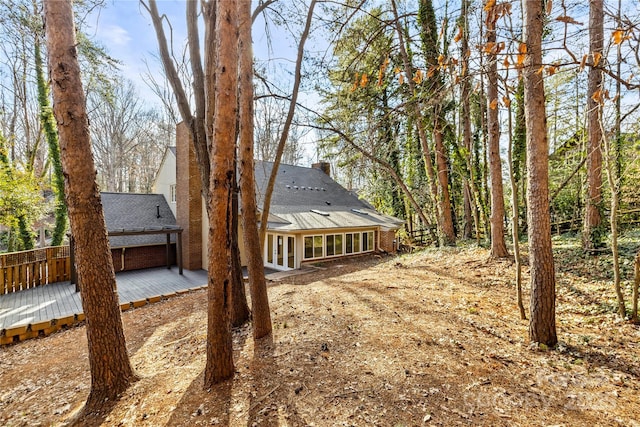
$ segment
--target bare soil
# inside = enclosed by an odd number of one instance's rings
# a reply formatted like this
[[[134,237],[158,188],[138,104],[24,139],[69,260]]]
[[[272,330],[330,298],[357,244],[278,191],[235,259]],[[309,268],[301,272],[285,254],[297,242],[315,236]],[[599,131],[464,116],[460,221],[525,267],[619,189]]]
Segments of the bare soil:
[[[236,374],[233,380],[209,390],[203,390],[206,316],[206,294],[203,290],[122,314],[131,360],[140,378],[102,419],[84,419],[84,425],[129,426],[206,426],[416,426],[420,425],[527,426],[640,426],[640,331],[637,326],[617,320],[612,310],[602,308],[602,302],[614,295],[610,284],[586,281],[567,268],[558,267],[558,331],[561,342],[556,350],[532,349],[527,340],[527,321],[520,320],[515,301],[513,262],[489,260],[487,250],[475,248],[432,250],[396,257],[372,257],[324,264],[319,271],[270,284],[269,292],[274,328],[273,339],[254,344],[249,326],[234,331]],[[0,426],[56,425],[64,422],[81,408],[90,388],[84,326],[0,349]]]

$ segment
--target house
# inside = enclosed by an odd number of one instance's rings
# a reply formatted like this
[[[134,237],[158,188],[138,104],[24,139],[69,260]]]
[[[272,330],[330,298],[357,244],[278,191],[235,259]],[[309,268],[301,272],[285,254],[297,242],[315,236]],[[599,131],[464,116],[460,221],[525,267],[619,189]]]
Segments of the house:
[[[280,165],[272,198],[263,257],[265,266],[278,270],[298,269],[305,263],[315,262],[377,251],[396,252],[396,232],[404,222],[397,218],[381,214],[331,178],[329,163],[320,162],[310,168],[288,165]],[[177,128],[176,147],[167,148],[154,185],[154,192],[164,195],[169,206],[176,215],[178,225],[183,231],[182,257],[185,268],[190,269],[206,268],[207,240],[208,221],[202,197],[199,173],[195,159],[195,154],[185,126],[181,124]],[[273,163],[258,161],[255,166],[257,205],[262,206],[264,193]],[[242,238],[240,238],[240,249],[243,266],[245,262]]]
[[[176,264],[178,260],[176,247],[179,243],[180,235],[182,231],[176,224],[176,218],[164,196],[160,194],[145,194],[102,192],[101,197],[112,255],[115,272]]]

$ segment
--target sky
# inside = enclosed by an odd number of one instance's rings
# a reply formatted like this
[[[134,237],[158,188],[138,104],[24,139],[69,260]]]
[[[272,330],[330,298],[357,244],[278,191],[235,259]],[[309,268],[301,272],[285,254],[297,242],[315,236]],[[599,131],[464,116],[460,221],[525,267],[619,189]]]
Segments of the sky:
[[[153,26],[147,10],[136,0],[107,0],[105,7],[97,11],[85,21],[89,28],[85,30],[91,38],[101,43],[107,50],[111,56],[121,62],[120,71],[125,78],[134,82],[140,97],[150,105],[161,106],[161,102],[145,82],[146,76],[150,71],[159,83],[165,78],[157,56],[158,44]],[[253,43],[254,55],[259,63],[269,60],[269,65],[284,82],[277,82],[286,86],[282,89],[287,90],[287,79],[294,67],[297,51],[295,41],[278,32],[271,26],[269,39],[266,34],[264,21],[260,16],[253,25]],[[165,14],[172,24],[175,51],[179,53],[186,43],[185,0],[157,0],[157,5],[160,15]],[[311,164],[317,160],[315,137],[311,132],[302,136],[300,142],[303,148],[302,164]],[[309,105],[317,103],[317,94],[301,93],[299,100]],[[169,38],[169,29],[165,24],[165,31]],[[205,31],[201,28],[201,38]]]
[[[102,43],[107,49],[110,55],[122,62],[120,69],[123,75],[135,83],[141,96],[150,102],[157,103],[156,97],[143,81],[143,76],[150,69],[155,76],[162,78],[161,66],[156,58],[157,42],[154,29],[147,11],[138,0],[107,0],[105,7],[93,14],[87,21],[90,27],[87,31],[90,37]],[[158,0],[157,4],[160,15],[166,14],[173,28],[174,40],[174,47],[180,49],[185,43],[186,38],[185,17],[185,0]],[[296,51],[282,35],[272,34],[273,49],[284,62],[290,63],[295,59]],[[254,55],[265,60],[267,56],[267,38],[262,30],[264,26],[256,20],[253,33],[254,49]],[[164,26],[169,38],[168,27]]]

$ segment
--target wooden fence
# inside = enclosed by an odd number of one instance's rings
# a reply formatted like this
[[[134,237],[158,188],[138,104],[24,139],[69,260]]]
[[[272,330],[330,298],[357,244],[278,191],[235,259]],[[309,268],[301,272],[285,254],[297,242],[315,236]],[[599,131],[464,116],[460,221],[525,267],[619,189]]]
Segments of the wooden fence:
[[[69,246],[58,246],[19,252],[0,254],[0,295],[57,282],[70,280],[70,251]]]

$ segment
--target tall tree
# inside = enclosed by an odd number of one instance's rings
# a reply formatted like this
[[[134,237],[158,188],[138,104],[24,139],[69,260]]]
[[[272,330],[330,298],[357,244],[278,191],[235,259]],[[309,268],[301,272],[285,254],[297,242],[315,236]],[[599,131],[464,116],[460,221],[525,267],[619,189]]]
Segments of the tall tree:
[[[474,179],[473,175],[474,169],[471,162],[472,158],[472,149],[471,106],[470,102],[471,92],[471,75],[469,71],[470,62],[469,60],[471,53],[469,45],[469,6],[470,0],[462,0],[461,16],[459,21],[460,37],[460,54],[461,58],[460,85],[460,116],[462,131],[462,144],[464,148],[464,158],[466,166],[465,174],[463,180],[463,196],[464,218],[463,238],[467,239],[472,237],[472,228],[475,227],[475,234],[478,241],[480,236],[478,212],[473,195],[476,194]]]
[[[207,96],[213,98],[213,94],[206,91],[215,88],[216,75],[213,71],[215,64],[215,55],[212,50],[210,59],[203,69],[198,26],[198,1],[190,1],[186,3],[186,16],[192,83],[195,112],[191,111],[190,101],[177,68],[169,52],[169,48],[163,26],[163,19],[159,14],[155,0],[151,0],[147,3],[141,2],[148,12],[152,20],[158,41],[160,57],[166,75],[169,82],[178,107],[179,114],[186,126],[193,144],[200,174],[202,193],[208,215],[210,220],[212,205],[210,187],[210,177],[213,160],[212,149],[214,145],[210,138],[213,138],[212,129],[207,129],[205,121]],[[242,289],[244,285],[238,259],[238,245],[233,243],[237,240],[237,235],[231,237],[231,250],[235,252],[232,265],[235,270],[231,277],[233,293],[230,303],[239,305],[232,310],[232,315],[246,316],[246,298]],[[207,43],[217,43],[215,32],[215,22],[208,22],[215,19],[215,13],[216,1],[205,3],[205,9],[210,12],[205,21],[205,35]],[[242,318],[235,317],[232,322],[235,326],[248,320],[248,317]],[[209,104],[209,113],[214,114],[216,105]],[[232,209],[232,215],[237,215],[237,210]],[[237,227],[231,231],[237,234]]]
[[[395,0],[391,0],[394,21],[393,23],[398,39],[398,44],[400,51],[400,55],[409,90],[409,95],[412,100],[409,107],[409,113],[412,117],[417,129],[423,156],[424,163],[428,178],[435,216],[438,226],[439,239],[444,243],[446,239],[445,226],[445,220],[442,212],[444,208],[441,202],[440,191],[438,184],[438,180],[433,163],[431,149],[429,146],[423,117],[420,103],[415,100],[415,96],[417,92],[416,84],[413,78],[414,72],[406,46],[404,31],[400,18]]]
[[[604,15],[603,0],[590,0],[589,23],[589,50],[591,58],[588,79],[587,102],[588,132],[587,157],[587,193],[585,203],[585,208],[583,232],[583,248],[588,251],[592,250],[601,244],[602,206],[602,138],[601,115],[602,109],[599,101],[603,98],[602,89],[602,70],[599,65],[604,61],[603,54],[604,32],[603,27]]]
[[[51,245],[56,246],[61,245],[64,239],[67,226],[67,209],[64,198],[64,179],[60,155],[60,149],[58,139],[58,133],[55,124],[55,119],[50,105],[48,84],[45,80],[43,68],[43,61],[41,53],[40,37],[36,33],[35,52],[35,63],[38,94],[38,100],[40,111],[40,119],[48,146],[50,163],[53,168],[53,189],[55,197],[55,223],[52,235]]]
[[[90,144],[89,125],[86,113],[86,105],[77,56],[72,6],[70,0],[45,0],[44,7],[46,37],[49,56],[48,66],[52,83],[53,107],[59,132],[62,165],[65,176],[65,191],[72,233],[75,239],[77,272],[81,287],[82,302],[87,321],[86,326],[91,377],[91,390],[84,409],[85,414],[99,414],[127,388],[136,378],[127,353],[121,318],[115,277],[98,186],[95,180],[96,173]]]
[[[208,259],[208,311],[207,354],[204,378],[205,388],[234,376],[232,339],[230,328],[231,270],[232,262],[231,245],[232,223],[231,219],[235,168],[235,142],[238,113],[238,19],[238,0],[214,1],[206,4],[203,13],[205,24],[205,123],[207,146],[211,162],[209,193],[207,210],[209,214]]]
[[[426,95],[432,102],[426,103],[430,111],[430,119],[426,122],[432,122],[432,135],[434,143],[434,152],[439,188],[439,201],[442,218],[441,222],[443,243],[447,245],[455,245],[456,238],[454,228],[449,187],[448,158],[444,142],[444,132],[447,125],[445,121],[445,103],[443,97],[443,81],[440,71],[439,63],[440,59],[438,36],[435,13],[432,0],[420,0],[418,14],[418,22],[421,28],[421,37],[427,71],[426,88]]]
[[[260,239],[259,236],[255,188],[254,161],[253,82],[253,55],[251,35],[251,17],[250,2],[238,1],[240,47],[239,68],[240,75],[239,88],[239,138],[240,183],[242,198],[242,216],[243,234],[248,264],[248,269],[253,316],[253,334],[255,338],[261,338],[269,335],[272,329]]]
[[[516,274],[515,278],[517,302],[521,320],[526,320],[526,314],[523,302],[522,287],[522,265],[520,251],[519,232],[519,188],[518,186],[521,175],[519,168],[520,164],[519,151],[513,147],[519,147],[525,144],[523,133],[514,132],[513,119],[513,114],[510,107],[508,110],[508,121],[509,143],[507,152],[509,169],[509,179],[511,191],[511,211],[512,237]],[[523,111],[521,112],[522,97],[519,89],[523,87],[520,79],[516,96],[517,100],[516,113],[516,120],[523,120]],[[509,107],[512,102],[509,101]]]
[[[105,87],[103,91],[95,91],[88,96],[88,102],[91,112],[90,118],[92,125],[92,143],[97,166],[99,173],[98,178],[100,186],[103,191],[131,192],[140,191],[136,183],[145,179],[141,175],[140,152],[153,149],[163,152],[161,148],[149,141],[153,137],[148,135],[150,123],[154,118],[153,111],[145,107],[142,99],[138,96],[133,82],[121,77],[120,84],[113,87]]]
[[[484,49],[488,54],[487,91],[487,111],[488,143],[491,191],[491,257],[502,258],[508,256],[504,234],[504,222],[505,212],[502,176],[502,165],[500,155],[500,135],[498,87],[498,73],[497,69],[498,55],[501,45],[497,43],[496,29],[497,19],[503,15],[504,4],[496,5],[495,1],[488,1],[485,7],[486,15],[486,43]]]
[[[524,53],[524,89],[526,132],[528,184],[527,188],[529,253],[530,265],[530,285],[531,289],[529,335],[532,342],[554,347],[557,343],[555,316],[555,279],[554,262],[552,249],[549,204],[548,147],[544,84],[540,69],[542,65],[542,38],[545,15],[542,8],[542,1],[528,0],[524,4],[524,43],[520,48],[520,52]]]

